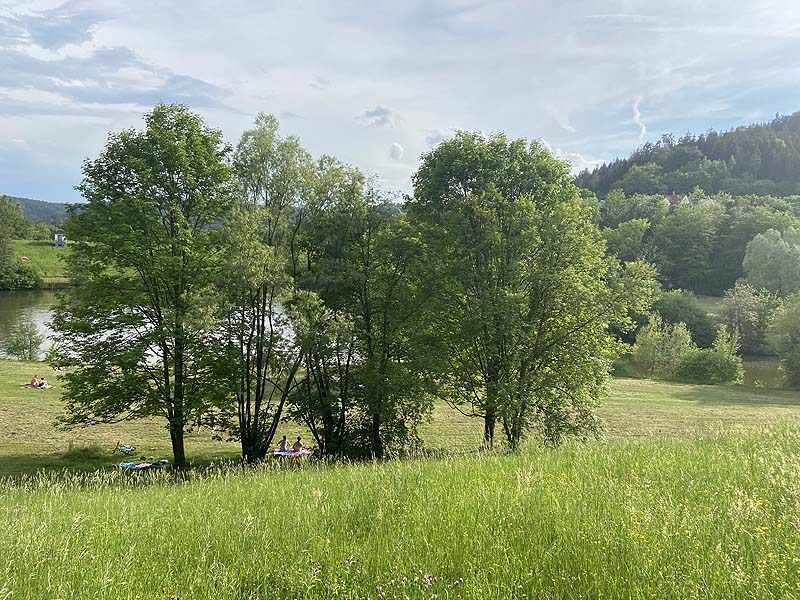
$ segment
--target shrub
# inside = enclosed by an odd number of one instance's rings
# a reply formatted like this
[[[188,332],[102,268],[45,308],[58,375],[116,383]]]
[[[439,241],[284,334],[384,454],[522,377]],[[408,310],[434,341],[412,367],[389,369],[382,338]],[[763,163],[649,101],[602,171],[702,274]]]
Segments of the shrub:
[[[690,332],[694,343],[706,349],[712,345],[715,335],[715,327],[713,322],[699,302],[695,294],[690,291],[680,289],[667,292],[663,292],[653,306],[653,310],[659,313],[665,322],[671,324],[684,323]]]
[[[633,351],[634,360],[644,374],[665,377],[670,377],[674,375],[685,355],[695,348],[689,332],[684,323],[672,324],[666,323],[658,313],[654,313],[647,325],[642,328],[638,336]]]
[[[743,380],[744,372],[741,358],[738,354],[738,337],[736,333],[730,334],[725,326],[721,326],[718,330],[712,349],[693,349],[684,355],[676,372],[676,378],[682,381],[697,383],[712,384],[741,383]]]
[[[44,337],[38,331],[36,324],[30,320],[22,319],[12,329],[8,337],[5,341],[5,350],[11,356],[20,360],[27,360],[31,361],[38,360],[41,347],[44,341]]]

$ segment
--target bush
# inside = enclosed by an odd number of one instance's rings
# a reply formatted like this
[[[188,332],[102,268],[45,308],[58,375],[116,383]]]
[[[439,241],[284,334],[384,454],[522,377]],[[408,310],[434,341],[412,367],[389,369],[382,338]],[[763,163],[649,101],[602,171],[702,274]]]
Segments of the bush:
[[[5,349],[8,354],[17,359],[33,361],[38,360],[40,351],[45,338],[39,333],[35,323],[30,320],[20,320],[12,329],[8,337],[5,342]]]
[[[37,274],[25,265],[16,263],[8,263],[0,267],[0,289],[34,289],[40,286],[41,281]]]
[[[686,290],[675,290],[667,292],[663,292],[653,306],[653,310],[661,315],[665,323],[673,324],[684,323],[690,332],[693,342],[703,348],[710,348],[715,338],[715,327],[713,322],[701,305],[695,294]]]
[[[641,329],[633,349],[634,360],[644,374],[665,377],[670,377],[674,375],[685,355],[695,348],[688,330],[683,323],[673,324],[665,323],[659,313],[654,313],[647,324]]]
[[[712,349],[694,349],[685,354],[676,371],[676,378],[682,381],[697,383],[714,384],[741,383],[743,380],[744,372],[741,358],[738,354],[738,337],[736,333],[730,334],[723,325],[718,330]]]
[[[768,329],[768,340],[780,357],[786,380],[787,386],[795,388],[800,387],[800,294],[796,294],[787,298],[781,307],[776,310],[772,321]]]

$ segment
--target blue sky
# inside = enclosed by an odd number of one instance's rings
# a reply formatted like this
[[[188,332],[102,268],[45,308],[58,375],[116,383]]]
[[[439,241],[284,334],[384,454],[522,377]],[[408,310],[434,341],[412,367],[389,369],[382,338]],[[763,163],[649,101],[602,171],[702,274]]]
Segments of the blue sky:
[[[663,132],[720,130],[800,110],[800,3],[790,0],[664,0],[482,1],[474,0],[334,1],[247,0],[163,2],[152,0],[122,1],[0,0],[0,192],[55,201],[76,201],[82,160],[98,155],[109,131],[142,124],[141,115],[159,101],[188,103],[233,144],[259,111],[276,114],[285,133],[294,134],[317,156],[326,152],[376,175],[386,189],[407,192],[420,155],[456,129],[505,131],[512,137],[540,138],[577,170],[628,153],[644,141],[658,139]]]

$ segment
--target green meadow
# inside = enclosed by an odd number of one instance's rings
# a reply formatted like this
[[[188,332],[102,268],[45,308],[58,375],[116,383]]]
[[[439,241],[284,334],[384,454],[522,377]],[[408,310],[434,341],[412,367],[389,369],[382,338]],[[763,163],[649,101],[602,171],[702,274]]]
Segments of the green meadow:
[[[735,387],[696,386],[628,379],[615,379],[601,411],[607,426],[604,439],[550,449],[530,443],[518,454],[477,452],[481,426],[440,405],[420,435],[435,454],[378,463],[271,462],[247,471],[221,459],[235,457],[236,443],[213,440],[208,430],[190,434],[187,445],[191,460],[205,467],[178,476],[165,472],[124,474],[110,467],[122,458],[110,452],[118,441],[138,444],[146,455],[169,456],[168,434],[157,421],[143,421],[65,431],[53,426],[62,409],[57,378],[53,389],[42,392],[19,387],[42,364],[1,361],[0,366],[0,468],[6,478],[0,486],[0,599],[121,599],[414,598],[796,598],[800,592],[800,556],[796,547],[800,525],[800,395],[795,392]]]
[[[70,251],[69,247],[65,249],[59,249],[54,247],[51,241],[45,240],[13,240],[13,250],[16,260],[25,255],[29,260],[25,264],[38,275],[45,284],[63,283],[67,280],[65,272],[66,264],[63,259],[64,255]]]

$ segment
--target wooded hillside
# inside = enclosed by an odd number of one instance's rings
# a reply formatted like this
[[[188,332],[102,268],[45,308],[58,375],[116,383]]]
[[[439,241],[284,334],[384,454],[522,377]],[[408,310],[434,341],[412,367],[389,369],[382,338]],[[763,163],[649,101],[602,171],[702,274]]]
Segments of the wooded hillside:
[[[800,112],[787,116],[777,116],[769,123],[744,126],[722,133],[712,130],[700,135],[687,134],[677,140],[672,134],[665,134],[660,141],[643,145],[628,158],[615,160],[592,171],[583,171],[577,178],[577,184],[603,196],[613,189],[622,189],[626,195],[651,194],[688,193],[698,187],[709,193],[727,192],[734,195],[763,195],[786,196],[800,193]]]

